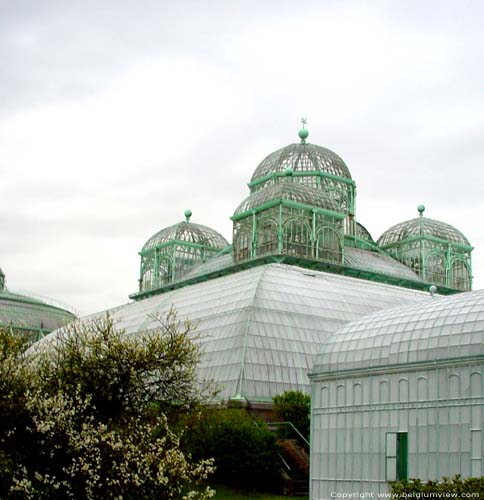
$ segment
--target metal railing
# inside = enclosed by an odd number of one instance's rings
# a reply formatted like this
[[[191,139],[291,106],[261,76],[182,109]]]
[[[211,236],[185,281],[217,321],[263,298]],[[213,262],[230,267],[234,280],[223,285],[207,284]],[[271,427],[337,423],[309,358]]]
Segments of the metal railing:
[[[274,431],[285,427],[296,433],[296,434],[302,442],[304,444],[309,448],[310,444],[308,440],[306,438],[296,427],[292,422],[270,422],[267,424],[269,429]]]

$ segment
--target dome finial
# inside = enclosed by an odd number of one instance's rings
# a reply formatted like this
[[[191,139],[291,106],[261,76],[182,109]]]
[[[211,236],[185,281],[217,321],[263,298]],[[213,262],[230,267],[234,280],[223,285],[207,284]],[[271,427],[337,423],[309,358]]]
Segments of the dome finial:
[[[421,204],[417,207],[420,217],[422,217],[425,210],[425,206],[422,204]]]
[[[186,222],[190,222],[190,218],[192,215],[192,211],[190,209],[186,209],[188,210],[185,210],[184,214],[186,219]]]
[[[298,134],[301,140],[301,143],[304,144],[306,143],[306,140],[309,134],[308,130],[305,127],[307,123],[307,119],[303,117],[301,120],[302,126],[303,127],[299,130]]]

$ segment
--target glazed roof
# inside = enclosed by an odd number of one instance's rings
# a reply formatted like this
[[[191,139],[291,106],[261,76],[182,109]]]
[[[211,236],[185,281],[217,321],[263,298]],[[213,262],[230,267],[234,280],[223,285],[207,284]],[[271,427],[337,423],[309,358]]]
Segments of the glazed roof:
[[[275,200],[285,200],[292,201],[309,206],[328,210],[338,212],[339,207],[335,200],[321,191],[310,188],[292,180],[289,174],[285,179],[262,190],[259,190],[253,193],[244,200],[235,211],[234,216],[254,209]]]
[[[251,183],[272,174],[285,172],[288,168],[296,172],[317,171],[326,173],[335,176],[351,179],[351,175],[348,168],[344,162],[337,154],[330,150],[314,144],[308,143],[294,143],[277,150],[266,157],[257,167],[251,179]]]
[[[423,236],[436,238],[467,247],[471,246],[467,238],[458,230],[449,224],[426,217],[421,216],[416,218],[394,225],[383,233],[377,241],[378,245],[383,248],[393,244],[398,243],[407,239]]]
[[[6,327],[10,326],[15,329],[39,331],[46,333],[56,329],[75,318],[74,314],[62,308],[46,303],[42,300],[11,292],[5,289],[0,290],[0,326]]]
[[[377,368],[413,364],[447,362],[461,358],[484,356],[484,289],[445,297],[435,296],[417,304],[383,310],[357,321],[348,324],[338,332],[328,337],[315,360],[314,375],[332,372],[357,369],[370,370]]]
[[[143,247],[142,252],[173,241],[182,241],[197,244],[216,249],[226,248],[229,244],[223,236],[213,229],[203,225],[190,222],[188,220],[177,223],[161,230],[150,238]]]
[[[375,244],[375,242],[372,237],[370,233],[361,223],[357,222],[356,223],[356,236],[361,239],[369,242],[373,244]]]
[[[219,397],[226,400],[239,395],[251,401],[271,401],[272,397],[287,390],[309,390],[308,370],[312,367],[313,355],[317,353],[327,337],[348,322],[380,309],[400,304],[407,304],[426,297],[425,293],[393,286],[311,270],[284,264],[266,264],[174,290],[119,307],[109,312],[118,327],[126,329],[126,334],[134,334],[144,329],[156,327],[155,315],[169,311],[172,306],[177,310],[180,320],[189,319],[196,324],[203,355],[199,368],[200,377],[218,382],[222,389]]]

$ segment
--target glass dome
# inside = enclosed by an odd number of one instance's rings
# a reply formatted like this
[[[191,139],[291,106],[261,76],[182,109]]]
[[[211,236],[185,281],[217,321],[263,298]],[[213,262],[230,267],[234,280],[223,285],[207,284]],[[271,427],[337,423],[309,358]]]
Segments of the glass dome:
[[[375,243],[370,233],[363,225],[358,222],[356,224],[356,235],[358,238],[368,242],[372,244],[376,244]]]
[[[380,247],[385,247],[411,238],[425,236],[436,238],[458,244],[467,247],[471,246],[467,238],[458,230],[449,224],[425,217],[419,217],[397,224],[393,226],[382,234],[377,242]]]
[[[254,209],[274,200],[287,200],[296,202],[311,207],[315,207],[338,212],[339,210],[339,204],[333,199],[322,192],[307,187],[297,182],[293,182],[293,179],[288,177],[284,180],[265,189],[257,191],[245,199],[236,210],[234,216]]]
[[[484,289],[445,297],[428,295],[424,301],[410,306],[386,309],[349,324],[326,340],[316,360],[313,372],[318,373],[355,369],[368,369],[379,367],[413,363],[436,362],[484,355]]]
[[[204,225],[191,223],[190,218],[193,213],[189,210],[185,210],[186,220],[161,230],[150,238],[145,244],[140,252],[141,260],[139,284],[139,294],[149,293],[153,290],[179,280],[190,270],[199,263],[203,262],[229,246],[227,240],[216,231]],[[132,297],[138,295],[133,293]]]
[[[197,244],[217,249],[226,248],[229,244],[225,238],[215,230],[203,225],[192,223],[187,220],[163,229],[151,237],[144,245],[142,251],[152,249],[164,244],[175,241],[180,241]]]
[[[294,143],[280,149],[267,156],[259,165],[256,169],[251,179],[251,184],[263,178],[272,174],[282,173],[291,168],[294,172],[321,172],[342,178],[351,179],[351,175],[348,168],[344,162],[337,154],[330,150],[320,146],[308,143]]]

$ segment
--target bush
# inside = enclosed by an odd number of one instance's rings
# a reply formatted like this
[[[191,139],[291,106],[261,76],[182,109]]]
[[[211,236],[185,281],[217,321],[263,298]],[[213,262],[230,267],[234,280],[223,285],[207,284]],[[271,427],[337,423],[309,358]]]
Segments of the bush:
[[[391,483],[391,490],[396,497],[407,498],[409,493],[416,494],[436,494],[435,497],[446,498],[444,497],[461,498],[484,498],[484,477],[473,477],[462,479],[459,474],[452,479],[445,477],[440,481],[433,481],[423,482],[419,479],[409,479]]]
[[[153,402],[166,411],[172,407],[189,406],[199,402],[203,394],[197,385],[195,370],[199,357],[199,350],[192,341],[191,324],[178,322],[172,310],[168,315],[160,319],[158,330],[131,337],[116,329],[110,318],[84,323],[75,323],[67,327],[64,333],[48,343],[35,347],[24,357],[11,344],[12,339],[6,334],[0,335],[0,352],[4,353],[0,373],[0,388],[6,388],[12,401],[8,402],[1,391],[0,403],[10,417],[1,431],[0,452],[2,475],[0,498],[41,499],[203,499],[212,497],[211,489],[200,490],[196,483],[207,478],[213,467],[210,461],[194,462],[181,451],[178,438],[170,429],[165,415],[153,416]],[[15,414],[21,419],[21,425],[15,424]]]
[[[214,409],[204,408],[187,416],[179,423],[184,429],[182,436],[182,448],[197,460],[213,457],[215,462],[216,470],[212,480],[236,488],[264,490],[273,489],[279,478],[279,450],[277,446],[275,437],[263,422],[256,422],[244,409]]]
[[[291,422],[304,437],[309,441],[310,425],[310,397],[301,391],[287,391],[273,398],[273,409],[274,417],[277,421],[284,422]],[[300,442],[300,438],[294,430],[289,427],[280,429],[280,437],[296,439]]]

